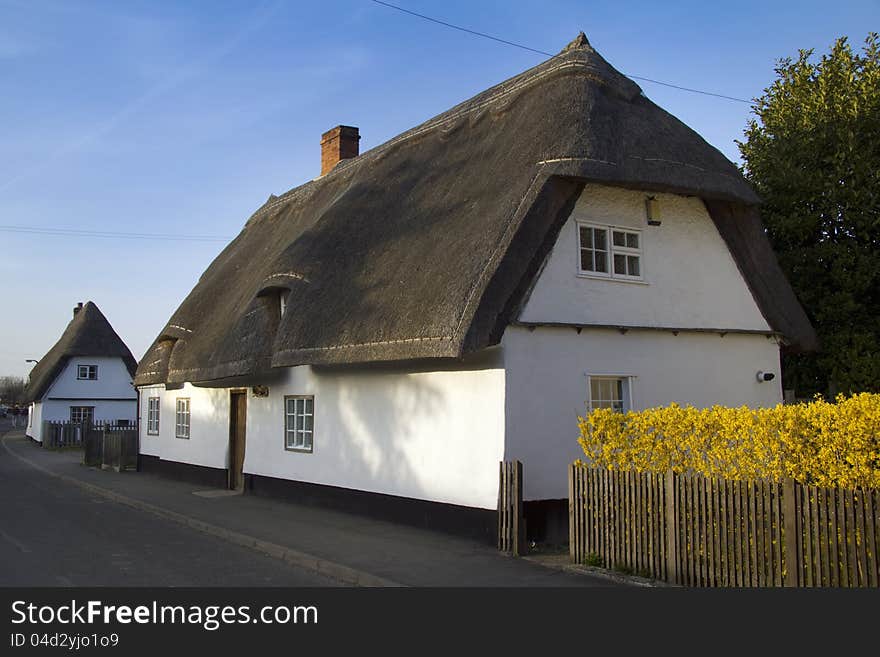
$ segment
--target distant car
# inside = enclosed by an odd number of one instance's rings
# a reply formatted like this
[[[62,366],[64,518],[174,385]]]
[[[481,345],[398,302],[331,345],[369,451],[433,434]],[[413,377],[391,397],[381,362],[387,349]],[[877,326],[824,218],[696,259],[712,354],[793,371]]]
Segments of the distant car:
[[[7,417],[8,413],[8,409],[4,406],[0,406],[0,417],[4,418]]]

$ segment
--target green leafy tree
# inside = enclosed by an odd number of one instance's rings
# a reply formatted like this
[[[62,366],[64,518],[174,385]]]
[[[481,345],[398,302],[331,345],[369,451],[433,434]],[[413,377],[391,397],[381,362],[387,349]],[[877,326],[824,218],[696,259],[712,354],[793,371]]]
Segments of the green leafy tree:
[[[780,59],[775,70],[777,77],[753,106],[754,117],[744,132],[745,142],[737,142],[744,162],[744,172],[762,198],[762,218],[781,265],[817,331],[822,344],[818,353],[783,356],[783,385],[796,389],[799,396],[820,393],[880,391],[880,164],[880,46],[877,33],[869,33],[861,53],[854,53],[844,37],[837,40],[830,52],[814,63],[812,50],[801,50],[797,59]]]

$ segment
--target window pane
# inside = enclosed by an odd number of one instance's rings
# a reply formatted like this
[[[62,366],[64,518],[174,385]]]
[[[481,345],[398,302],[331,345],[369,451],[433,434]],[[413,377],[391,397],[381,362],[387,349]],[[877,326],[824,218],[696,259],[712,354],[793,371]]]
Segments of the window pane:
[[[300,430],[304,428],[304,418],[301,414],[296,417],[296,430]]]
[[[606,231],[603,229],[593,229],[594,235],[594,240],[595,248],[602,251],[607,250],[607,242]]]
[[[615,388],[614,393],[614,398],[617,402],[623,399],[623,379],[618,379],[612,382]]]
[[[303,447],[306,449],[312,449],[312,437],[311,433],[308,433],[303,436]]]
[[[639,235],[636,233],[626,233],[626,245],[628,248],[632,248],[636,249],[639,248]]]
[[[304,418],[304,429],[310,433],[313,429],[313,417],[310,415]]]
[[[626,237],[627,237],[625,233],[620,231],[612,231],[613,243],[614,246],[626,246]]]
[[[638,256],[627,256],[628,270],[628,274],[632,276],[640,276],[640,265]]]
[[[313,412],[313,399],[310,398],[305,400],[305,413],[311,415]]]
[[[293,399],[287,399],[286,402],[286,411],[289,415],[295,412],[295,406],[294,404],[295,400]]]
[[[600,381],[596,379],[590,379],[590,389],[591,399],[595,400],[599,400],[600,396]]]
[[[592,229],[584,227],[579,227],[580,237],[580,243],[582,248],[591,248],[593,243],[592,238]]]
[[[614,274],[626,274],[626,256],[618,254],[614,254],[613,258],[614,266]]]
[[[593,271],[607,273],[608,271],[606,256],[606,253],[602,252],[595,252],[595,267]]]
[[[593,271],[592,251],[586,250],[581,250],[581,270],[586,271]]]

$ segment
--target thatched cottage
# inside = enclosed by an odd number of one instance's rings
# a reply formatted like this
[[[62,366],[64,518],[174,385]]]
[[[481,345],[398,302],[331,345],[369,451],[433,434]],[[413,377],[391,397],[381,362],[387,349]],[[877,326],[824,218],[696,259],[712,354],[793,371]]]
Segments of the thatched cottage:
[[[73,317],[58,341],[36,364],[30,374],[26,394],[29,404],[27,435],[37,442],[42,442],[43,422],[81,422],[134,423],[137,415],[137,395],[132,382],[138,364],[125,344],[96,305],[90,301],[84,305],[80,302],[73,310]]]
[[[813,349],[816,336],[776,261],[761,226],[757,197],[734,165],[696,133],[647,99],[637,85],[609,65],[581,35],[557,56],[358,156],[357,129],[343,125],[323,135],[322,176],[265,202],[203,275],[139,363],[136,380],[140,396],[140,451],[144,468],[168,468],[254,491],[283,490],[300,499],[331,497],[374,509],[384,505],[426,516],[490,522],[497,501],[499,460],[522,460],[530,528],[535,531],[538,511],[558,507],[567,494],[566,465],[579,455],[576,418],[590,407],[642,408],[673,403],[767,406],[780,402],[779,349]]]

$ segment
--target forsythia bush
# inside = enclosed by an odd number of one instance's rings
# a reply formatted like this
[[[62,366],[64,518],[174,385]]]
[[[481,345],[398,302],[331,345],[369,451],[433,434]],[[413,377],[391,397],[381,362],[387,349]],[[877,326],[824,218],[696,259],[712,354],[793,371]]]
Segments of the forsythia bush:
[[[578,417],[580,433],[579,443],[584,451],[587,463],[611,469],[664,472],[671,468],[677,472],[692,471],[705,475],[737,480],[768,478],[774,480],[790,477],[802,483],[827,486],[880,488],[880,394],[861,393],[847,398],[841,394],[833,404],[819,398],[810,403],[778,406],[764,409],[736,408],[717,406],[706,409],[673,405],[638,412],[618,413],[608,409],[597,409],[584,418]]]

